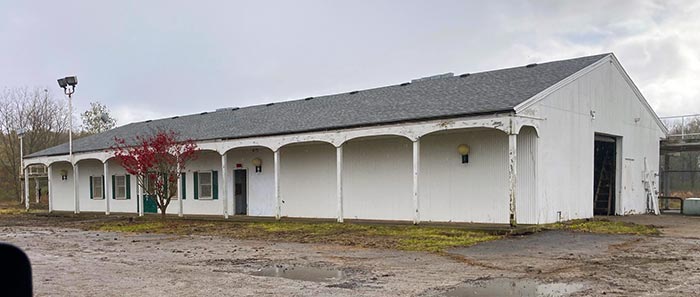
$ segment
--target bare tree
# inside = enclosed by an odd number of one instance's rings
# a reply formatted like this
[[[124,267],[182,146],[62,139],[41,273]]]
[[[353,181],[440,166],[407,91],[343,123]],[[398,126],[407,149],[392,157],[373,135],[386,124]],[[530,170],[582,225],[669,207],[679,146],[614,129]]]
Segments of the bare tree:
[[[81,114],[82,126],[83,133],[91,134],[95,134],[103,132],[111,129],[116,126],[116,120],[111,115],[109,110],[106,105],[104,105],[99,102],[90,102],[90,108]]]
[[[68,121],[69,114],[65,101],[53,98],[48,90],[40,88],[12,88],[3,90],[0,94],[0,176],[3,177],[0,190],[21,201],[21,172],[18,130],[26,131],[23,137],[24,151],[25,155],[50,147],[54,146],[67,141]]]

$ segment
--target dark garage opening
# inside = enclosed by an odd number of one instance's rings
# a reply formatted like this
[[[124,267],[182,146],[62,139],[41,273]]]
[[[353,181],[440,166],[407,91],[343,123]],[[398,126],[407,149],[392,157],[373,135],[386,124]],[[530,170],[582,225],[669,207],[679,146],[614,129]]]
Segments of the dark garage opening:
[[[595,139],[594,168],[594,186],[593,190],[594,208],[594,215],[615,215],[615,198],[616,162],[617,158],[616,153],[616,139],[611,137],[602,136],[596,135]]]

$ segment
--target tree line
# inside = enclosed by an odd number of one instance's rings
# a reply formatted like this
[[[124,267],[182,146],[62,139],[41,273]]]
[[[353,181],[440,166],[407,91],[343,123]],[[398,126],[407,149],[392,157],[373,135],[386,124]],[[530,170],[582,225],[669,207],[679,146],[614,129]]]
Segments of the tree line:
[[[6,88],[0,92],[0,199],[15,199],[22,202],[22,180],[20,154],[20,134],[22,134],[23,152],[25,156],[32,153],[67,142],[69,129],[69,118],[70,114],[67,102],[63,95],[57,96],[45,88]],[[110,114],[106,106],[98,102],[92,102],[89,109],[80,114],[81,122],[80,129],[72,131],[74,139],[101,132],[111,129],[116,125],[116,120]]]

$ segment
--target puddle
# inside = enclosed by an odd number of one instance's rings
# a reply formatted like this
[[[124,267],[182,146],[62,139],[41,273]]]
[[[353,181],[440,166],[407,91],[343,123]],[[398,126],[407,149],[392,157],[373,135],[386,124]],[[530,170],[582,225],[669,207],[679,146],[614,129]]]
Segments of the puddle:
[[[274,266],[255,271],[250,275],[258,276],[279,277],[296,280],[319,282],[331,282],[340,280],[346,277],[342,270],[338,270],[306,267],[286,267]]]
[[[489,280],[476,281],[461,285],[447,292],[444,296],[460,297],[483,296],[503,296],[544,297],[567,296],[583,289],[583,284],[551,283],[542,283],[532,280],[498,279],[493,279]]]

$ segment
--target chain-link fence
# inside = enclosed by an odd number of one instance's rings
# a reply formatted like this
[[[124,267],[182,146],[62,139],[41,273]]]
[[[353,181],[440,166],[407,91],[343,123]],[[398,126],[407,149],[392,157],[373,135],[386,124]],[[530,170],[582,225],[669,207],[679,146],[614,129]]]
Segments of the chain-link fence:
[[[685,116],[667,117],[661,119],[669,131],[668,138],[661,143],[660,170],[659,182],[660,180],[660,196],[683,198],[700,197],[700,115],[687,115]],[[663,199],[660,204],[662,209],[680,209],[681,200]]]

